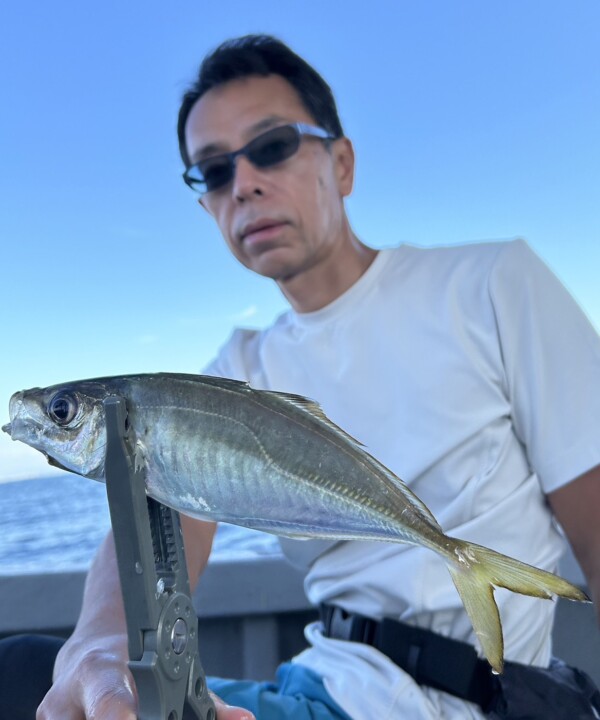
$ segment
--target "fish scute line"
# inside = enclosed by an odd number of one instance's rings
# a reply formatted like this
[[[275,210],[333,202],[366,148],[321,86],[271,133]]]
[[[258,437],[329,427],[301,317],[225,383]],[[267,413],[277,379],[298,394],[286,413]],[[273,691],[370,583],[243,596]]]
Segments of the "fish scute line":
[[[262,391],[253,389],[248,382],[239,381],[241,386],[240,390],[235,391],[226,387],[219,387],[219,390],[226,393],[238,397],[243,391],[245,400],[278,415],[295,424],[304,427],[300,421],[292,415],[284,413],[278,408],[270,405],[264,402],[258,393],[263,392],[271,393],[275,396],[279,396],[280,401],[295,409],[297,411],[314,421],[316,417],[307,409],[296,403],[286,402],[279,391],[266,390]],[[341,428],[337,426],[326,416],[328,421],[326,426],[334,435],[339,440],[349,439],[354,443],[358,442]],[[364,468],[368,470],[368,464],[360,457],[356,458],[342,445],[335,444],[336,448],[360,463]],[[378,461],[368,453],[366,453],[371,460],[378,464]],[[194,381],[187,380],[187,383],[193,384]],[[330,442],[330,439],[324,438]]]
[[[324,439],[332,444],[364,469],[366,474],[373,471],[373,465],[391,485],[393,489],[400,493],[403,499],[411,504],[416,504],[429,516],[431,512],[413,495],[406,485],[375,458],[365,451],[365,455],[369,458],[370,463],[361,457],[353,455],[343,444],[334,443],[332,439],[321,435]],[[259,393],[268,392],[278,396],[282,394],[270,390],[260,391],[253,389],[248,382],[238,381],[240,385],[239,389],[234,390],[224,386],[219,386],[218,390],[238,398],[242,393],[246,400],[260,407],[278,415],[299,426],[304,427],[300,421],[292,415],[285,413],[279,409],[265,403]],[[337,440],[350,439],[353,443],[357,442],[342,429],[337,426],[328,418],[329,422],[326,426]],[[207,412],[193,408],[184,408],[177,406],[152,405],[154,406],[143,406],[155,409],[160,408],[183,410],[190,410],[196,412]],[[314,421],[315,417],[310,411],[296,404],[289,403],[287,404]],[[196,387],[196,381],[187,379],[180,381],[184,384]],[[394,515],[380,506],[379,511],[390,516]],[[214,413],[213,416],[231,419]],[[364,495],[363,498],[370,500],[369,496]],[[285,402],[284,398],[280,398],[281,402]],[[294,474],[287,477],[295,478]]]
[[[368,459],[368,461],[359,456],[353,455],[344,445],[333,442],[333,438],[322,437],[361,466],[367,474],[375,469],[390,483],[392,489],[399,493],[405,502],[417,507],[438,527],[438,523],[429,510],[419,498],[413,494],[406,484],[373,456],[365,450],[364,454]],[[246,399],[263,408],[275,413],[300,426],[304,427],[296,418],[264,403],[253,388],[246,383],[247,387],[254,395],[250,395]],[[353,443],[358,443],[355,439],[328,419],[326,426],[338,441],[348,439]],[[294,404],[294,408],[314,420],[315,418],[309,410],[298,405]],[[393,517],[394,513],[389,513],[384,509],[380,507],[380,511]],[[228,389],[225,391],[236,394]]]
[[[240,425],[252,436],[256,444],[266,460],[268,466],[273,466],[285,477],[298,483],[306,479],[316,484],[318,475],[311,475],[306,478],[291,472],[280,466],[268,452],[252,428],[240,420],[218,413],[191,407],[183,407],[176,405],[137,405],[139,410],[174,410],[191,412],[205,416],[214,417]],[[362,494],[357,490],[349,490],[334,480],[324,478],[318,485],[320,489],[332,495],[341,495],[347,499],[353,501],[366,508],[390,518],[395,518],[395,513],[389,508],[375,505],[371,497],[366,494]],[[360,463],[366,468],[366,463]]]
[[[256,434],[246,423],[231,417],[218,413],[191,407],[170,406],[162,405],[138,405],[138,409],[160,409],[186,411],[210,417],[215,417],[239,425],[243,428],[251,435],[267,462],[267,465],[275,467],[282,475],[290,479],[298,481],[303,479],[301,476],[294,474],[280,466],[268,452]],[[315,480],[316,476],[311,479]]]

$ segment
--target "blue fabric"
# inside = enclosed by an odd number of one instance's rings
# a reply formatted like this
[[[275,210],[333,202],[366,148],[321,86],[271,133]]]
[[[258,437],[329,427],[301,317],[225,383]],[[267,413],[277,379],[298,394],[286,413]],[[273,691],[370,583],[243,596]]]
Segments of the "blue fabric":
[[[253,712],[257,720],[352,720],[337,704],[327,692],[319,675],[304,666],[285,662],[277,670],[275,682],[262,682],[243,680],[233,680],[211,677],[207,678],[208,687],[228,704],[245,708]]]

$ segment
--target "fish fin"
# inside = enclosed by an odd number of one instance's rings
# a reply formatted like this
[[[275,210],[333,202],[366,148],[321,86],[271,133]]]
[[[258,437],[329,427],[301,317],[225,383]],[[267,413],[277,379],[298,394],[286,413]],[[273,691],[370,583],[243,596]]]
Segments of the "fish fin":
[[[572,600],[589,601],[588,596],[579,588],[556,575],[529,565],[481,546],[463,541],[456,540],[455,550],[456,560],[447,566],[481,645],[484,654],[493,669],[499,673],[503,670],[503,641],[501,623],[499,613],[493,594],[493,586],[500,587],[525,595],[549,599],[555,596],[559,596]]]
[[[360,447],[364,447],[364,444],[349,434],[329,419],[318,402],[302,395],[272,390],[260,390],[252,387],[248,382],[227,378],[202,375],[204,376],[196,376],[196,380],[205,384],[210,385],[238,393],[254,393],[257,397],[261,395],[267,395],[278,398],[286,403],[291,404],[300,409],[311,414]],[[193,376],[182,375],[181,377],[185,379],[194,379]]]
[[[332,429],[338,434],[348,439],[353,443],[360,447],[365,447],[365,445],[333,422],[325,413],[323,409],[319,403],[309,398],[299,395],[275,391],[259,391],[279,398],[285,402],[293,405],[299,409],[309,413],[324,423]]]
[[[292,405],[314,416],[342,436],[348,439],[359,447],[365,447],[363,443],[352,436],[329,419],[319,403],[302,395],[272,390],[260,390],[252,387],[248,382],[227,378],[202,375],[204,376],[196,376],[195,380],[203,383],[238,393],[253,393],[257,398],[261,395],[267,395],[278,398],[284,402]],[[194,376],[181,375],[185,379],[194,379]]]
[[[163,374],[167,379],[170,377],[177,377],[188,382],[213,386],[219,388],[225,389],[236,392],[251,392],[254,390],[247,381],[239,380],[217,376],[207,375],[199,375],[177,374],[171,376],[168,372]]]

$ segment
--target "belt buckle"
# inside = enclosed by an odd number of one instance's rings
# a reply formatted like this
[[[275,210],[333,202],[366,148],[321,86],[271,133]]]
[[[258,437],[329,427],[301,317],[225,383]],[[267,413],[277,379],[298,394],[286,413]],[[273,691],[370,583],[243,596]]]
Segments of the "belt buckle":
[[[372,644],[373,629],[374,621],[366,617],[352,614],[338,606],[328,606],[323,620],[326,635],[332,638],[348,641]]]
[[[352,633],[353,616],[342,608],[337,606],[330,606],[326,626],[326,631],[329,636],[336,639],[345,640],[350,640]]]

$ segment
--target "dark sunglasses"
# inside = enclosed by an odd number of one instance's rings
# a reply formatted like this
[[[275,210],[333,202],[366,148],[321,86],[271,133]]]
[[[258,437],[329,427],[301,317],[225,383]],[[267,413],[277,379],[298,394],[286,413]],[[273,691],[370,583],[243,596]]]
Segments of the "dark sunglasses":
[[[235,162],[237,157],[241,155],[245,157],[255,166],[259,168],[266,168],[277,164],[291,157],[298,151],[302,136],[309,136],[325,140],[332,140],[337,139],[323,129],[302,123],[295,123],[276,127],[261,134],[237,151],[212,156],[204,159],[186,169],[183,174],[183,178],[186,184],[198,193],[203,194],[219,189],[231,182],[235,173]]]

